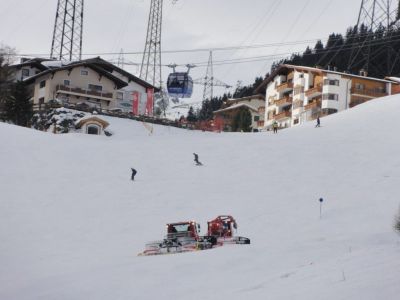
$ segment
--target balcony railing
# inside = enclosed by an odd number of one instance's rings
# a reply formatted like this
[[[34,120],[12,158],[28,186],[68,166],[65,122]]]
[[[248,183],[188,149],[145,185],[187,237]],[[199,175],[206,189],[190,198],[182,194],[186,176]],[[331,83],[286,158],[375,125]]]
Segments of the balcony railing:
[[[281,113],[275,115],[274,118],[276,120],[281,120],[286,118],[290,118],[291,116],[291,111],[285,111]]]
[[[288,90],[292,90],[293,88],[293,82],[286,82],[284,83],[283,83],[276,88],[278,92],[280,92]]]
[[[290,105],[292,104],[293,100],[293,98],[288,96],[285,97],[277,100],[275,100],[274,104],[279,107]]]
[[[57,92],[67,92],[71,93],[88,97],[97,98],[101,97],[99,98],[113,99],[113,93],[109,92],[101,91],[96,91],[88,89],[84,89],[79,87],[73,87],[61,85],[57,85],[56,88]]]
[[[380,91],[372,89],[359,89],[354,87],[351,89],[351,93],[354,94],[362,95],[370,97],[375,98],[383,97],[388,95],[389,94],[384,91]]]
[[[315,102],[309,103],[310,104],[304,106],[304,109],[305,111],[314,109],[315,108],[320,108],[321,106],[321,101],[319,100],[317,101],[313,101]]]
[[[307,97],[314,96],[322,93],[322,88],[323,88],[322,84],[318,84],[317,86],[309,88],[305,93]]]

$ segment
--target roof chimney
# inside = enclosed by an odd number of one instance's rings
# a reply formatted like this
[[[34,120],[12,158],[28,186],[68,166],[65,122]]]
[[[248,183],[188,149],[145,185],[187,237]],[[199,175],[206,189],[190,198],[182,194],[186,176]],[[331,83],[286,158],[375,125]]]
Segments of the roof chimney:
[[[365,77],[369,76],[368,75],[368,72],[364,69],[362,69],[359,71],[359,75]]]

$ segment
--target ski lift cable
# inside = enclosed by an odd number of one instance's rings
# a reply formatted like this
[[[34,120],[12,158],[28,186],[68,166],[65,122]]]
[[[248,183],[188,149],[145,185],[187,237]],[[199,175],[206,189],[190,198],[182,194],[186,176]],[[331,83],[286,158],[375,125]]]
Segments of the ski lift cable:
[[[251,41],[251,43],[254,43],[255,41],[259,36],[262,31],[262,29],[266,28],[269,23],[272,19],[271,17],[282,3],[282,1],[278,0],[276,0],[268,9],[267,13],[265,14],[264,15],[253,30],[251,30],[251,33],[244,39],[240,45],[241,46],[245,45],[245,43],[249,41],[250,38],[257,29],[258,28],[259,28],[258,32]],[[233,71],[234,67],[235,66],[231,66],[230,68],[226,70],[225,75],[225,76]],[[231,55],[234,56],[238,51],[239,50],[234,50],[236,51]],[[249,49],[245,49],[244,53],[247,53]],[[262,26],[259,25],[264,25]]]
[[[270,54],[269,55],[249,57],[226,60],[213,61],[215,66],[235,64],[249,63],[254,62],[265,61],[269,61],[275,59],[284,58],[294,53],[290,52],[285,52],[283,53],[278,53],[274,55]],[[331,52],[339,50],[341,51],[353,49],[355,46],[362,47],[364,42],[358,42],[350,44],[343,46],[338,46],[327,49],[322,50],[320,54],[325,54]],[[382,45],[400,41],[400,33],[397,38],[387,41],[390,38],[384,38],[374,41],[371,45]],[[208,62],[198,62],[193,64],[195,64],[197,68],[206,67]],[[129,65],[140,65],[140,63],[136,63],[131,61],[124,64]],[[314,53],[308,54],[303,53],[304,56],[309,56],[314,55]],[[179,66],[185,66],[188,64],[180,64]],[[168,67],[168,65],[161,65],[164,67]]]
[[[204,48],[185,49],[165,50],[161,51],[162,53],[167,54],[192,53],[200,52],[221,51],[232,51],[237,50],[256,49],[269,48],[281,46],[302,45],[308,44],[319,41],[324,42],[329,40],[326,38],[315,38],[317,39],[295,40],[297,41],[281,42],[270,43],[260,44],[256,44],[240,46],[228,46],[224,47]],[[13,56],[24,57],[48,57],[50,53],[25,53],[21,54],[16,54]],[[82,56],[99,56],[118,55],[119,52],[96,52],[91,53],[82,53]],[[127,51],[123,54],[128,55],[142,55],[144,51]],[[368,34],[361,34],[356,37],[360,38],[370,35]],[[352,34],[348,37],[351,38]]]
[[[284,37],[281,42],[284,43],[292,32],[295,27],[299,21],[304,12],[310,3],[311,0],[307,0],[307,2],[305,2],[301,10],[300,10],[288,31]],[[276,54],[280,48],[280,46],[277,46],[274,51],[274,54]],[[267,66],[265,63],[262,67],[262,70],[265,70]],[[259,71],[258,74],[262,71]]]

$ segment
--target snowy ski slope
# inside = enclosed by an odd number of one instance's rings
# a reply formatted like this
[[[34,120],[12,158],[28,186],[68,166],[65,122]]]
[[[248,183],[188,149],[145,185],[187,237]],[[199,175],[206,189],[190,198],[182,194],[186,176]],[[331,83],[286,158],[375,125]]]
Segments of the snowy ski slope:
[[[398,113],[400,109],[400,96],[373,101],[345,112],[321,119],[322,128],[315,129],[313,124],[282,131],[275,135],[271,133],[245,134],[213,134],[155,126],[151,136],[141,123],[123,119],[107,118],[114,134],[111,138],[77,134],[55,135],[0,123],[0,299],[14,300],[137,299],[287,299],[305,300],[374,299],[397,300],[400,296],[400,237],[393,230],[394,217],[400,205],[400,147]],[[138,257],[146,242],[163,238],[166,222],[195,220],[201,223],[205,233],[206,222],[220,214],[232,214],[238,222],[238,234],[252,238],[250,246],[230,246],[187,254],[152,257]],[[194,166],[192,152],[197,152],[205,166],[200,168]],[[130,167],[138,169],[137,181],[130,182]],[[318,200],[321,196],[325,199],[321,220]]]

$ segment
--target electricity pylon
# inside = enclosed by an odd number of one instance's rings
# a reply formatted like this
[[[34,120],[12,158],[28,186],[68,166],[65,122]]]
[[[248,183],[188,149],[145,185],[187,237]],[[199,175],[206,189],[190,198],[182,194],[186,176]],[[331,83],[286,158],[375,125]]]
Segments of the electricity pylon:
[[[196,85],[197,84],[203,85],[203,101],[207,100],[211,100],[213,98],[213,94],[214,86],[224,87],[226,88],[230,88],[231,86],[215,78],[214,79],[213,70],[213,58],[212,51],[210,51],[206,74],[204,78],[197,79],[193,81]]]
[[[386,57],[386,63],[379,66],[374,65],[374,70],[378,71],[382,77],[386,76],[391,74],[396,63],[399,59],[399,49],[395,49],[391,46],[390,42],[399,28],[399,9],[400,5],[399,0],[362,0],[357,25],[358,31],[363,27],[367,31],[363,41],[352,49],[348,70],[362,68],[367,71],[371,68],[371,60],[375,57],[379,56]],[[382,38],[374,38],[374,32],[379,32]]]
[[[157,88],[161,88],[162,81],[161,68],[161,44],[162,22],[162,16],[163,0],[151,0],[151,4],[149,16],[147,33],[145,46],[140,74],[140,78],[148,82]]]
[[[69,61],[77,60],[81,60],[82,56],[82,47],[83,25],[84,0],[58,0],[52,43],[50,58]]]

